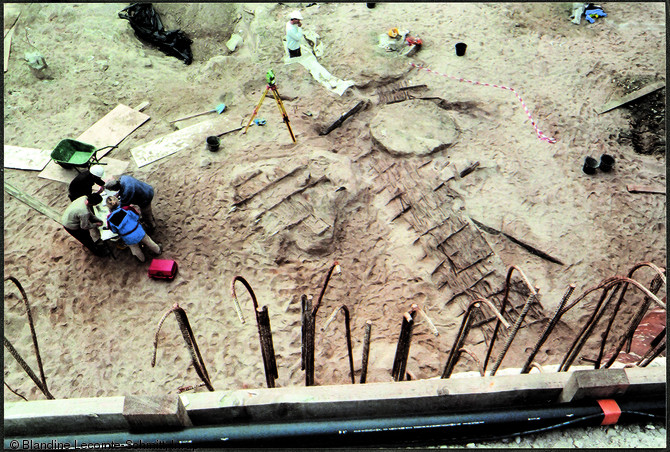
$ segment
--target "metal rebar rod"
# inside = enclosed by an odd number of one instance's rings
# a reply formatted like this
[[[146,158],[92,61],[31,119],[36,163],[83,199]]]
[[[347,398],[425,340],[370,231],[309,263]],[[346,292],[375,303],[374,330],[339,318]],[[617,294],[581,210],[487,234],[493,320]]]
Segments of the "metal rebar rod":
[[[181,331],[192,359],[193,364],[197,374],[202,380],[209,391],[215,391],[212,385],[197,343],[185,311],[180,307],[174,310],[176,319]]]
[[[159,333],[165,320],[172,312],[179,307],[177,303],[175,303],[172,308],[165,313],[160,320],[158,324],[157,330],[155,334],[154,343],[154,349],[151,363],[151,367],[155,367],[157,356],[158,339]]]
[[[338,261],[334,261],[334,262],[329,269],[324,281],[324,283],[316,303],[313,307],[309,317],[309,328],[306,328],[307,335],[305,360],[306,380],[306,385],[309,386],[314,385],[314,367],[315,345],[316,323],[316,316],[330,279],[333,273],[341,273],[341,269]]]
[[[260,343],[264,364],[264,368],[267,384],[269,388],[275,388],[275,383],[274,379],[277,377],[276,362],[274,356],[274,352],[269,324],[269,316],[267,306],[263,306],[262,308],[257,309],[258,323]]]
[[[603,304],[609,293],[609,287],[602,287],[603,291],[591,315],[582,329],[572,343],[558,368],[558,371],[567,371],[567,369],[574,360],[584,344],[584,339],[589,337],[599,318],[599,313]]]
[[[349,311],[347,307],[343,305],[342,309],[345,315],[345,321],[346,335],[349,363],[350,371],[351,383],[355,385],[354,371],[353,356],[351,335],[350,322],[350,315]]]
[[[531,293],[535,293],[535,288],[531,285],[526,276],[519,267],[512,265],[508,269],[505,281],[503,300],[501,304],[499,320],[496,323],[490,343],[484,360],[483,367],[486,370],[491,355],[500,329],[501,322],[504,322],[503,314],[504,316],[506,305],[511,304],[509,301],[509,291],[511,283],[511,279],[512,275],[515,270],[519,273],[522,279],[526,284],[528,286]],[[505,324],[506,329],[510,327]],[[496,311],[495,307],[492,307],[494,311]]]
[[[660,300],[656,295],[652,293],[645,287],[637,281],[628,277],[616,276],[607,279],[603,281],[598,285],[587,290],[570,304],[563,309],[563,313],[564,313],[570,310],[592,292],[605,288],[608,288],[619,283],[630,283],[636,287],[647,296],[655,303],[663,309],[667,309],[666,303]]]
[[[554,315],[530,354],[520,373],[522,374],[529,373],[534,359],[542,345],[544,344],[562,316],[561,310],[568,300],[574,291],[576,286],[571,283],[566,292],[563,296]]]
[[[47,384],[40,353],[33,320],[30,306],[27,295],[19,281],[14,276],[7,276],[4,281],[10,280],[17,286],[22,296],[30,328],[34,351],[35,353],[41,380],[46,393],[50,395]],[[51,396],[52,400],[53,396]]]
[[[24,401],[28,401],[26,397],[14,390],[5,382],[4,381],[4,385],[13,393],[24,400]]]
[[[33,381],[40,391],[49,399],[54,399],[54,397],[49,393],[48,389],[44,387],[42,383],[34,372],[21,356],[8,339],[4,335],[4,344],[10,353]]]
[[[405,377],[406,368],[409,355],[410,348],[415,315],[416,315],[416,311],[404,314],[404,319],[407,323],[406,330],[406,339],[404,342],[404,348],[402,352],[402,359],[401,359],[397,375],[398,381],[403,381]]]
[[[636,364],[640,367],[646,367],[650,363],[666,349],[667,342],[663,341],[663,342],[659,343],[656,347],[649,350],[645,356]]]
[[[304,293],[301,297],[301,370],[305,370],[306,344],[306,337],[307,317],[311,312],[312,309],[311,302]]]
[[[408,337],[408,324],[412,317],[407,312],[403,314],[400,331],[396,348],[392,370],[392,377],[395,381],[399,381],[400,377],[400,371],[401,363],[404,357],[404,353]]]
[[[263,309],[265,313],[263,322],[269,355],[271,359],[272,368],[275,380],[278,376],[278,372],[272,334],[269,313],[266,306],[264,306]]]
[[[537,293],[538,289],[536,286],[535,290],[536,292],[531,294],[528,298],[512,329],[508,333],[504,346],[500,353],[490,372],[490,376],[494,376],[511,345],[523,321],[531,306],[536,300],[538,296]]]
[[[314,386],[314,368],[315,338],[314,319],[312,313],[314,311],[306,311],[305,315],[305,382],[306,386]]]
[[[618,298],[606,328],[602,336],[598,357],[597,357],[594,368],[599,369],[605,352],[605,348],[610,331],[614,323],[617,314],[624,301],[623,290],[622,291],[622,295]],[[637,327],[642,319],[644,314],[651,302],[650,298],[645,296],[643,303],[644,311],[640,310],[630,323],[629,332],[631,329],[634,333],[630,336],[630,340],[632,343],[632,338]],[[657,293],[661,283],[661,278],[657,274],[650,286],[650,292]],[[620,350],[616,350],[617,356]],[[628,285],[624,283],[624,288]]]
[[[645,296],[643,303],[643,305],[640,309],[637,316],[632,320],[629,330],[629,335],[626,348],[626,352],[630,354],[630,349],[632,345],[632,341],[635,331],[641,322],[648,308],[651,304],[651,300],[649,297]],[[662,275],[657,274],[652,281],[649,289],[652,293],[656,295],[660,289],[663,283],[663,279]]]
[[[235,288],[235,282],[240,281],[245,287],[248,291],[252,299],[255,312],[258,308],[258,303],[255,294],[252,289],[249,283],[242,276],[236,275],[233,279],[231,283],[231,295],[233,299],[233,303],[237,314],[241,322],[241,323],[245,324],[245,320],[241,309],[238,302],[236,293]]]
[[[474,360],[478,367],[478,370],[480,374],[480,376],[484,377],[485,376],[485,372],[484,370],[481,362],[474,353],[462,346],[459,350],[459,354],[463,354],[464,353],[471,357]]]
[[[327,287],[331,277],[333,273],[341,273],[341,269],[338,261],[335,261],[329,269],[324,282],[322,289],[315,305],[312,310],[312,316],[315,320],[318,309],[320,306]]]
[[[365,326],[365,333],[363,346],[361,370],[360,383],[364,384],[366,381],[368,366],[369,355],[371,335],[372,322],[369,320],[367,320]]]
[[[458,333],[449,355],[441,378],[445,379],[450,377],[457,362],[460,355],[458,352],[462,347],[469,332],[473,316],[474,308],[480,308],[481,304],[481,300],[478,299],[471,302],[466,311]]]

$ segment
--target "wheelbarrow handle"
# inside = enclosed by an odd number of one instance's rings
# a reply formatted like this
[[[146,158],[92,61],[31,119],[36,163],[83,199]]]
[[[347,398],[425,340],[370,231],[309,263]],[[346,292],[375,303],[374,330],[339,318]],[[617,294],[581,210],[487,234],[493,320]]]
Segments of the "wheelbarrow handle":
[[[107,146],[100,148],[95,151],[97,153],[99,151],[109,148],[114,149],[112,148],[116,148],[119,146],[117,145],[109,145],[111,146]]]
[[[102,147],[98,149],[95,150],[92,157],[93,157],[93,160],[95,160],[96,164],[101,165],[105,165],[108,163],[100,162],[98,157],[97,156],[97,152],[108,148],[115,149],[113,148],[118,148],[118,145],[110,145],[108,146]],[[89,163],[90,165],[90,160]]]

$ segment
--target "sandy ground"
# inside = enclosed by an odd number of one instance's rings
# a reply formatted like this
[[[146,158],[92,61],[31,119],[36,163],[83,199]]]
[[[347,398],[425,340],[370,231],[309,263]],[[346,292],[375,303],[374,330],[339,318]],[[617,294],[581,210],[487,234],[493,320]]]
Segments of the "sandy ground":
[[[138,40],[129,25],[116,14],[128,4],[5,4],[5,23],[12,23],[20,11],[4,86],[4,144],[49,149],[65,137],[76,137],[120,103],[133,107],[146,100],[151,120],[127,137],[109,157],[130,161],[128,173],[155,186],[154,212],[159,226],[152,237],[164,247],[163,257],[177,260],[181,271],[173,283],[150,280],[128,250],[118,250],[116,260],[95,258],[54,222],[6,193],[4,197],[4,272],[22,282],[30,300],[50,391],[58,398],[164,393],[199,382],[173,317],[161,329],[157,366],[149,366],[158,319],[176,302],[186,310],[215,389],[264,386],[265,380],[249,296],[240,284],[236,287],[248,323],[240,324],[230,298],[230,283],[236,274],[249,281],[261,306],[268,306],[279,373],[277,387],[305,384],[300,364],[300,297],[304,294],[317,299],[329,267],[338,260],[343,272],[331,278],[318,315],[316,342],[316,384],[345,384],[349,379],[342,313],[322,332],[327,317],[344,303],[350,309],[355,369],[359,376],[365,320],[373,322],[368,382],[389,380],[403,313],[415,302],[427,313],[441,334],[435,337],[421,317],[416,325],[407,369],[415,379],[440,376],[469,300],[501,291],[507,266],[517,265],[543,295],[527,327],[501,367],[519,366],[570,283],[578,295],[611,275],[626,273],[638,261],[664,266],[667,258],[665,195],[628,193],[626,184],[665,185],[666,168],[664,152],[635,153],[632,110],[622,107],[599,116],[594,110],[606,102],[666,76],[665,8],[663,3],[605,3],[607,18],[579,25],[570,22],[570,3],[508,4],[393,3],[376,5],[335,3],[301,4],[305,30],[317,33],[322,46],[321,64],[338,78],[356,82],[342,97],[325,90],[300,64],[284,65],[283,34],[287,14],[299,5],[265,4],[156,4],[167,29],[182,28],[193,40],[194,63],[187,65]],[[258,115],[268,122],[244,135],[226,134],[217,153],[208,152],[204,143],[138,169],[129,150],[176,130],[168,121],[226,103],[225,118],[239,125],[249,118],[264,89],[266,70],[273,69],[297,142],[293,143],[272,98],[266,99]],[[457,138],[428,155],[399,156],[385,150],[371,129],[385,111],[384,128],[427,137],[436,127],[417,99],[390,105],[379,103],[379,90],[398,84],[428,86],[413,95],[443,99],[444,123],[455,122]],[[421,237],[439,214],[469,223],[460,256],[486,250],[475,266],[487,288],[467,289],[436,280],[437,248]],[[59,212],[68,206],[67,185],[37,177],[37,172],[5,169],[4,179]],[[4,333],[32,364],[30,333],[16,289],[6,282]],[[572,310],[536,361],[556,365],[594,306],[588,303]],[[422,50],[411,58],[379,48],[378,37],[393,26],[423,39]],[[510,91],[467,83],[409,67],[410,61],[458,78],[512,87],[520,94],[541,131],[557,143],[540,141],[516,96]],[[30,400],[43,397],[6,351],[4,381]],[[562,266],[534,255],[502,236],[477,230],[468,217],[515,237],[562,261]],[[584,156],[614,155],[615,171],[588,176],[581,171]],[[38,49],[49,65],[42,80],[33,74],[22,56]],[[318,133],[363,99],[367,107],[326,136]],[[414,211],[400,218],[392,195],[397,188],[414,201]],[[233,54],[224,46],[234,32],[245,40]],[[466,57],[457,57],[452,47],[459,41],[468,43]],[[480,333],[471,346],[481,358],[485,350]],[[476,171],[460,179],[458,172],[479,161]],[[638,279],[648,286],[654,273],[641,271]],[[473,360],[464,359],[458,369],[477,370]],[[5,388],[5,401],[21,400]]]

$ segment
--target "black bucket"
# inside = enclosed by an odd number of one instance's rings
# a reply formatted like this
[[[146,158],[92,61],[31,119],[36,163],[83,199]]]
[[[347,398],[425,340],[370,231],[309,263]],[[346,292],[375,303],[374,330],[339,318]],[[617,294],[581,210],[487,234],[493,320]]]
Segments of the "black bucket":
[[[586,157],[584,162],[583,171],[585,173],[589,175],[591,175],[595,174],[596,170],[598,167],[598,161],[595,159],[591,157]]]
[[[375,7],[376,4],[374,3],[366,3],[367,7],[371,9]]]
[[[608,172],[612,170],[615,160],[612,156],[607,154],[603,154],[601,157],[599,168],[604,172]]]
[[[210,136],[206,138],[207,146],[207,147],[209,151],[214,152],[218,151],[220,146],[220,139],[216,136]]]
[[[467,45],[464,43],[460,42],[455,45],[456,55],[459,56],[464,56],[466,52]]]

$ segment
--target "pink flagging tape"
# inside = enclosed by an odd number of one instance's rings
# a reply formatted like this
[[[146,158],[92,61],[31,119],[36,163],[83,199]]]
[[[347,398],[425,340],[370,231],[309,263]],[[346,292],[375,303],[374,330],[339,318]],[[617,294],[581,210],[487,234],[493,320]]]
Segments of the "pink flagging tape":
[[[410,63],[411,66],[416,68],[425,70],[428,72],[457,80],[460,82],[465,82],[477,85],[485,86],[489,86],[506,90],[512,91],[521,103],[535,130],[539,139],[551,143],[556,143],[556,139],[548,137],[538,128],[529,111],[525,103],[518,93],[513,88],[499,85],[480,82],[452,76],[434,71],[426,67],[417,65],[414,63]]]

